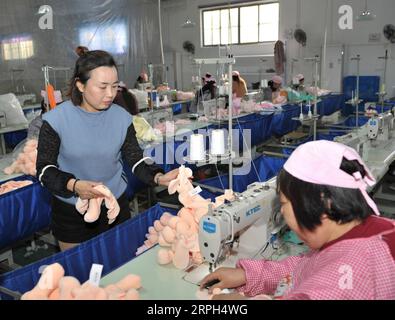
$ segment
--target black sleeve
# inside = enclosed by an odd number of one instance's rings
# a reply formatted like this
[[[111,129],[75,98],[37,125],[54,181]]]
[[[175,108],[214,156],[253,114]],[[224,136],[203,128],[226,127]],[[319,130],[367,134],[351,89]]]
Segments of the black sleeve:
[[[141,161],[144,157],[143,152],[138,143],[136,136],[136,132],[133,123],[129,127],[127,133],[124,143],[121,149],[122,155],[125,160],[132,170],[137,162]],[[156,174],[160,172],[164,173],[164,171],[158,166],[154,164],[149,165],[144,161],[137,165],[134,169],[134,175],[143,182],[151,186],[155,186],[154,178]]]
[[[71,179],[76,177],[69,173],[59,170],[57,161],[60,147],[60,139],[58,135],[48,122],[44,121],[41,127],[39,135],[37,161],[36,166],[37,172],[37,176],[42,184],[50,190],[53,194],[67,198],[74,196],[74,194],[67,189],[67,182]],[[48,166],[52,166],[46,169],[42,175],[42,171]]]

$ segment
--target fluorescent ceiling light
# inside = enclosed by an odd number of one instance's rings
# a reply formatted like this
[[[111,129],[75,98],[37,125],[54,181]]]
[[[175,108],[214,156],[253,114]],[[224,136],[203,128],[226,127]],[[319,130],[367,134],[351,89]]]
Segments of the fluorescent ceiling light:
[[[365,2],[365,7],[364,11],[363,11],[357,16],[357,20],[360,21],[368,21],[373,20],[376,16],[368,10],[367,5],[367,0]]]
[[[188,18],[187,18],[185,22],[180,26],[183,28],[191,28],[195,26],[197,24],[193,22]]]

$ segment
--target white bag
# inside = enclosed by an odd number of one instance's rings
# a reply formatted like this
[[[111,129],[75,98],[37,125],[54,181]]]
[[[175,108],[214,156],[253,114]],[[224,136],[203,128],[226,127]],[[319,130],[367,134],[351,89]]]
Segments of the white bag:
[[[0,95],[0,111],[4,111],[6,118],[6,125],[9,126],[23,124],[27,124],[28,122],[24,114],[21,106],[18,100],[14,94],[11,93],[3,95]]]

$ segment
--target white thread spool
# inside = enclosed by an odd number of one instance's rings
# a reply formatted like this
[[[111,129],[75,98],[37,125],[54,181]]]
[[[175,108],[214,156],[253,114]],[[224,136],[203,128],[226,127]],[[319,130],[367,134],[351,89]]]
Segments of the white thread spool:
[[[261,88],[267,88],[268,87],[268,83],[267,79],[262,79],[261,82]]]
[[[225,154],[225,139],[224,130],[213,130],[212,133],[211,137],[210,154],[215,155],[221,155]]]
[[[156,108],[159,108],[160,106],[160,99],[158,94],[156,97]]]
[[[201,134],[194,134],[190,136],[190,160],[195,161],[201,161],[205,159],[204,137],[202,134]]]

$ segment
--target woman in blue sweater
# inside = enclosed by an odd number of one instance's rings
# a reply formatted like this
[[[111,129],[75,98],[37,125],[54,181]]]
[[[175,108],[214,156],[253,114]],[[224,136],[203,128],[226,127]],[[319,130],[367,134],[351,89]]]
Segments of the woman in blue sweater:
[[[111,55],[104,51],[97,50],[82,53],[76,64],[69,92],[71,100],[65,102],[43,116],[43,124],[40,131],[38,146],[37,167],[37,176],[41,182],[45,186],[54,194],[52,206],[52,229],[62,251],[71,248],[128,219],[130,215],[126,193],[127,179],[123,170],[122,159],[126,161],[136,176],[148,185],[166,185],[178,175],[178,168],[166,174],[148,158],[144,158],[137,141],[131,115],[113,102],[116,95],[119,81],[116,63]],[[103,196],[93,188],[99,184],[103,184],[108,187],[117,199],[121,210],[115,222],[109,226],[106,211],[103,207],[99,219],[93,223],[86,223],[75,207],[77,199],[90,199]]]

